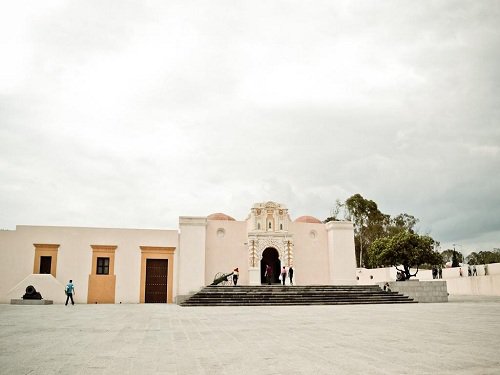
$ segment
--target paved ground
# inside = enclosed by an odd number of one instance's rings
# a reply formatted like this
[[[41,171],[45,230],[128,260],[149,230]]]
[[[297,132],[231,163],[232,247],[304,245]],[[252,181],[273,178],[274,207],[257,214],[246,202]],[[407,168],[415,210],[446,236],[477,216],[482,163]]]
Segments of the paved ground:
[[[260,374],[459,374],[500,374],[500,298],[450,298],[450,303],[433,304],[270,307],[221,307],[183,308],[173,305],[126,305],[26,306],[0,305],[0,374]]]

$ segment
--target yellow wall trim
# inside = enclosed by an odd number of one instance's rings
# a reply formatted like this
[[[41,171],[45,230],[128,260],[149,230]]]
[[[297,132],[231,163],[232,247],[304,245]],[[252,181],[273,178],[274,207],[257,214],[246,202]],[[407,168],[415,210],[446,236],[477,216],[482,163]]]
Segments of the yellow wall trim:
[[[113,245],[90,245],[93,251],[91,273],[89,276],[87,303],[115,303],[116,277],[114,273],[115,253],[117,246]],[[109,258],[109,274],[105,275],[97,274],[97,258],[104,257]]]
[[[51,272],[50,272],[52,276],[56,277],[57,263],[57,256],[60,244],[43,244],[37,243],[33,244],[35,248],[34,265],[33,269],[33,273],[36,274],[40,273],[40,260],[42,256],[48,256],[52,257],[51,262]]]

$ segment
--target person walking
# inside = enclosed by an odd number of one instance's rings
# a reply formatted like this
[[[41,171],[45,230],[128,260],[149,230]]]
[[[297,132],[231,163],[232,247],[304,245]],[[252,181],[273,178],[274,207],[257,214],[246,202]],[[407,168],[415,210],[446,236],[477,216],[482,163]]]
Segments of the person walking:
[[[74,305],[73,295],[75,294],[75,290],[74,285],[72,282],[72,280],[69,280],[69,282],[66,286],[65,291],[67,297],[66,300],[65,304],[67,307],[69,299],[71,299],[71,304]]]
[[[287,272],[285,266],[283,266],[281,272],[281,278],[282,284],[284,287],[285,283],[286,277],[287,276]]]
[[[293,285],[293,276],[294,270],[292,266],[290,266],[288,270],[288,274],[290,282],[290,285]]]
[[[273,273],[272,267],[269,265],[267,265],[266,268],[265,274],[266,280],[269,286],[270,285],[271,285]]]
[[[238,281],[239,275],[239,271],[238,267],[233,270],[233,285],[236,286]]]

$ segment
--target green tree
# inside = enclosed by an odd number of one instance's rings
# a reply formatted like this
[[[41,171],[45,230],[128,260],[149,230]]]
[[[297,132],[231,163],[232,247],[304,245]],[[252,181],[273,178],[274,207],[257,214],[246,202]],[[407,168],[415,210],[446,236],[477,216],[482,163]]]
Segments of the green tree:
[[[469,254],[466,258],[468,264],[475,265],[481,264],[500,263],[500,249],[495,249],[492,251],[487,251],[473,252]]]
[[[364,249],[368,248],[374,240],[384,235],[386,227],[390,220],[390,216],[384,214],[378,209],[377,205],[374,201],[363,198],[360,194],[355,194],[346,200],[345,204],[345,208],[354,225],[356,258],[357,258],[359,267],[361,267],[366,263],[365,260]]]
[[[444,263],[449,262],[451,262],[453,268],[454,267],[458,267],[460,263],[463,263],[463,255],[457,251],[453,249],[447,249],[441,252],[441,253]]]
[[[407,231],[415,234],[415,227],[419,220],[412,215],[406,214],[407,213],[402,213],[390,219],[390,223],[387,229],[387,235],[393,235],[399,232],[403,231]]]
[[[440,265],[444,262],[440,253],[434,250],[435,241],[430,236],[413,233],[409,231],[402,231],[391,236],[376,239],[371,245],[368,252],[368,257],[370,265],[374,267],[387,266],[394,266],[399,271],[404,272],[406,280],[417,275],[420,265],[425,264]],[[410,268],[416,268],[416,272],[411,275]]]

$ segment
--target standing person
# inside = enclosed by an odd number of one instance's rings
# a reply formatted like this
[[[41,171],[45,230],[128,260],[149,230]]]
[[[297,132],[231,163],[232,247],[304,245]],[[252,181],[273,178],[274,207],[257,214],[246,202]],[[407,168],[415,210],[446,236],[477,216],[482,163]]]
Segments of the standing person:
[[[438,278],[441,279],[442,279],[442,269],[443,268],[439,267],[438,272]]]
[[[459,267],[459,276],[462,277],[463,277],[463,274],[462,269],[463,268]]]
[[[65,304],[67,307],[69,299],[71,299],[71,304],[74,305],[73,295],[75,292],[74,285],[71,280],[68,281],[70,282],[66,285],[65,292],[67,296]]]
[[[271,285],[273,273],[272,267],[269,265],[267,265],[266,268],[265,274],[266,280],[269,286],[270,285]]]
[[[432,275],[433,279],[437,279],[437,275],[438,271],[436,267],[433,267],[432,270]]]
[[[284,287],[285,283],[286,277],[287,276],[287,272],[285,266],[283,266],[281,272],[281,278],[282,284]]]
[[[292,266],[290,266],[288,271],[288,275],[290,280],[290,284],[293,285],[293,275],[294,271]]]
[[[236,286],[238,281],[239,275],[239,271],[238,267],[233,270],[233,285]]]
[[[472,269],[470,265],[468,265],[468,275],[469,277],[472,276]]]
[[[475,265],[473,265],[473,269],[472,274],[473,276],[477,276],[477,270]]]

